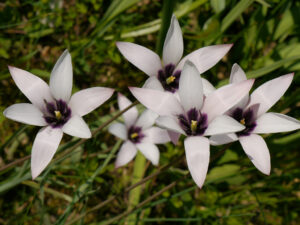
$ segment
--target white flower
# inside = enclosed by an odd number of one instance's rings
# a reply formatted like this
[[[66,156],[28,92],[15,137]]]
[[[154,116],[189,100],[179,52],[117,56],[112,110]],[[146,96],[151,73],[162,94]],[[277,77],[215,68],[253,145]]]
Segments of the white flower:
[[[134,158],[139,149],[143,155],[155,165],[158,165],[159,159],[159,150],[155,144],[163,144],[171,141],[166,131],[162,129],[157,127],[153,127],[157,115],[150,110],[145,110],[139,118],[137,108],[133,107],[123,114],[125,125],[121,123],[116,123],[112,124],[109,128],[109,132],[122,139],[125,140],[117,156],[115,166],[120,167],[126,164]],[[133,103],[124,96],[120,94],[118,96],[118,102],[119,108],[121,111]]]
[[[56,63],[51,73],[49,86],[42,80],[38,77],[26,71],[13,67],[9,67],[10,72],[17,86],[31,102],[33,104],[25,103],[15,104],[9,107],[4,111],[4,115],[8,118],[16,121],[31,125],[44,126],[38,133],[33,144],[31,158],[31,170],[32,178],[35,179],[44,169],[49,163],[53,157],[58,147],[64,133],[81,138],[91,138],[91,133],[89,128],[82,118],[82,116],[86,115],[105,102],[113,94],[114,90],[110,88],[98,87],[89,88],[78,92],[71,96],[73,74],[72,69],[71,56],[66,49]]]
[[[125,42],[117,42],[117,46],[118,48],[125,58],[138,68],[151,77],[145,82],[144,88],[145,87],[158,90],[164,90],[173,92],[177,91],[182,70],[184,63],[188,60],[194,63],[197,68],[199,73],[203,73],[215,65],[229,51],[233,44],[228,44],[209,46],[201,48],[189,54],[182,59],[183,51],[183,41],[181,29],[175,16],[173,14],[171,21],[165,40],[163,48],[163,56],[162,63],[159,56],[152,51],[142,46],[133,43]]]
[[[187,136],[184,141],[187,162],[189,170],[194,180],[199,187],[203,185],[208,168],[210,151],[209,139],[204,136],[236,132],[244,129],[245,127],[230,117],[222,114],[224,113],[239,101],[249,92],[254,80],[250,80],[235,84],[228,85],[220,88],[205,97],[203,96],[202,80],[197,69],[192,62],[187,61],[184,66],[182,72],[178,91],[179,99],[174,95],[170,93],[157,90],[142,88],[130,88],[131,91],[138,100],[148,108],[160,115],[156,122],[159,126]]]
[[[283,95],[290,85],[293,78],[293,73],[270,80],[259,87],[250,95],[245,96],[239,103],[230,110],[227,114],[231,116],[246,127],[243,131],[226,135],[218,135],[210,137],[211,144],[218,145],[228,143],[239,140],[245,152],[258,170],[269,176],[271,167],[269,150],[263,138],[256,134],[272,133],[294,131],[292,130],[300,129],[300,122],[292,117],[277,113],[267,112]],[[247,80],[245,73],[237,64],[234,63],[230,77],[230,83],[234,84],[240,82]]]

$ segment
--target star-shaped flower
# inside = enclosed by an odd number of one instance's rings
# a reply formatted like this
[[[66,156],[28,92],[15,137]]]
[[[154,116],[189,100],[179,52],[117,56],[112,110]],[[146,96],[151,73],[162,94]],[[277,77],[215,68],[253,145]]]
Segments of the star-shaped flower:
[[[192,62],[187,61],[184,66],[181,74],[181,78],[179,82],[178,98],[174,95],[168,92],[144,88],[130,88],[131,91],[138,100],[148,108],[161,115],[156,121],[157,125],[162,127],[187,136],[184,141],[187,162],[189,170],[194,180],[199,187],[203,185],[208,168],[210,151],[209,139],[204,136],[236,132],[243,130],[244,126],[227,115],[221,115],[224,113],[239,101],[249,92],[254,80],[245,81],[238,84],[233,84],[221,87],[204,98],[201,76]]]
[[[31,170],[32,178],[35,179],[44,169],[49,163],[53,157],[58,147],[64,133],[81,138],[91,138],[91,132],[88,126],[81,117],[89,113],[105,102],[113,94],[114,90],[110,88],[98,87],[89,88],[78,92],[71,96],[73,75],[72,68],[71,56],[66,49],[56,63],[51,73],[49,86],[40,78],[24,70],[13,67],[8,67],[12,77],[18,87],[31,102],[33,104],[27,103],[23,103],[15,104],[9,107],[4,111],[4,115],[8,118],[16,121],[31,125],[44,126],[38,133],[33,144],[31,158]]]
[[[218,135],[210,137],[211,144],[216,145],[224,144],[239,140],[245,152],[258,170],[269,176],[271,167],[269,150],[263,138],[259,134],[283,132],[294,131],[292,130],[300,129],[300,122],[293,118],[279,113],[267,112],[284,94],[292,82],[293,77],[293,73],[291,73],[271,80],[263,84],[255,90],[253,92],[250,96],[246,95],[240,102],[226,113],[245,126],[244,130],[235,133],[224,135]],[[232,84],[240,82],[244,82],[247,78],[243,70],[236,64],[234,64],[230,77],[230,83]]]

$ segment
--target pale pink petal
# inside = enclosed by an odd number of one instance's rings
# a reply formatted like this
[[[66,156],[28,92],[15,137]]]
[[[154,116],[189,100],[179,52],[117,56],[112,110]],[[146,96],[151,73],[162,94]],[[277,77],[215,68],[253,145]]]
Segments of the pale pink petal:
[[[258,112],[258,117],[269,110],[283,95],[290,85],[292,81],[294,74],[292,73],[290,74],[284,75],[277,78],[271,80],[265,83],[259,87],[255,90],[253,92],[250,97],[250,101],[248,105],[249,106],[256,104],[260,104],[260,106]]]
[[[231,48],[234,45],[230,44],[225,44],[221,45],[216,45],[204,47],[197,50],[184,57],[179,63],[178,68],[177,66],[176,70],[181,70],[186,60],[189,60],[193,62],[197,68],[200,74],[201,74],[210,69],[211,68],[223,58]]]
[[[157,76],[158,72],[162,67],[160,58],[157,54],[150,50],[142,46],[133,43],[125,42],[117,42],[116,44],[119,50],[126,59],[149,76]]]
[[[131,108],[124,113],[122,115],[124,119],[124,121],[127,127],[128,128],[133,125],[136,121],[138,116],[138,111],[136,107],[135,106]],[[118,104],[119,108],[121,111],[123,110],[132,104],[132,102],[127,98],[123,95],[119,93],[118,94]]]
[[[48,127],[42,128],[38,133],[34,141],[32,149],[31,160],[31,171],[32,179],[35,179],[45,168],[49,163],[53,157],[57,149],[62,138],[63,134],[62,130],[57,128],[53,130],[49,125]]]
[[[159,126],[165,129],[178,133],[186,135],[185,134],[185,133],[180,126],[177,119],[176,119],[172,117],[166,116],[160,116],[158,119],[157,117],[156,124]]]
[[[159,80],[158,80],[156,76],[152,76],[148,78],[144,84],[142,88],[146,88],[162,91],[164,91],[164,89],[162,85]]]
[[[170,138],[166,130],[156,127],[151,127],[143,131],[143,133],[145,136],[142,140],[143,143],[147,143],[162,144],[166,143],[170,141]]]
[[[224,113],[241,100],[248,93],[252,86],[254,82],[253,78],[252,80],[248,80],[235,84],[230,84],[222,87],[213,92],[209,95],[206,98],[203,105],[202,112],[206,113],[208,117],[208,122],[212,121],[214,118]]]
[[[241,67],[236,63],[232,66],[230,77],[230,83],[238,83],[242,81],[247,80],[246,74],[245,73]]]
[[[125,125],[120,123],[115,123],[111,125],[110,125],[108,129],[109,132],[119,138],[125,140],[127,140],[127,129]]]
[[[31,125],[40,126],[46,126],[47,124],[43,116],[43,114],[35,105],[27,103],[18,103],[20,104],[16,104],[12,105],[3,111],[4,116],[15,121]]]
[[[267,175],[271,174],[270,173],[271,165],[270,160],[270,156],[268,148],[263,138],[260,136],[256,134],[252,134],[249,136],[243,136],[239,138],[239,140],[245,152],[248,156],[249,158],[256,167],[259,170],[263,173]]]
[[[9,70],[17,86],[30,101],[41,110],[44,109],[45,105],[44,99],[45,100],[49,102],[53,101],[49,86],[43,80],[36,76],[26,71],[13,67],[9,67]]]
[[[220,145],[222,145],[230,143],[238,140],[238,138],[236,134],[234,133],[229,133],[231,134],[226,134],[214,135],[209,138],[210,144],[215,146]]]
[[[275,113],[266,113],[262,115],[256,120],[256,126],[254,130],[253,129],[253,133],[272,133],[283,132],[287,132],[295,130],[300,129],[300,123],[297,119],[287,116],[283,114]]]
[[[120,167],[126,164],[134,158],[137,152],[137,148],[136,147],[132,142],[128,141],[124,142],[120,149],[120,151],[118,152],[116,160],[115,165],[116,168]]]
[[[92,87],[94,88],[90,88],[82,90],[74,94],[71,98],[69,104],[68,104],[74,113],[80,116],[83,116],[89,113],[94,110],[101,105],[112,96],[114,90],[110,88],[100,87]]]
[[[181,58],[183,53],[183,41],[181,29],[177,19],[173,14],[171,21],[164,43],[163,50],[163,59],[164,65],[172,64],[177,65],[177,64]]]
[[[91,132],[88,126],[85,122],[81,117],[77,115],[73,115],[69,120],[62,128],[63,132],[69,135],[81,138],[88,138],[92,137]]]
[[[150,143],[139,143],[141,144],[137,144],[136,146],[146,158],[152,162],[152,164],[157,166],[159,162],[159,151],[158,147],[154,144]]]
[[[211,93],[215,91],[216,89],[209,81],[204,78],[202,78],[203,93],[206,97],[207,96]]]
[[[61,99],[67,102],[70,100],[71,92],[72,92],[73,74],[72,67],[71,56],[67,49],[66,49],[57,61],[51,73],[50,80],[50,86],[51,92],[55,99],[59,100],[60,99]]]
[[[143,88],[137,88],[131,87],[129,88],[131,92],[138,100],[139,101],[148,108],[153,111],[160,115],[177,115],[183,113],[183,109],[180,104],[179,102],[174,95],[168,92],[164,92],[156,90],[149,89]]]
[[[198,110],[200,110],[202,106],[203,100],[203,90],[201,77],[195,66],[192,62],[188,61],[186,61],[186,62],[181,73],[179,84],[179,88],[178,93],[179,93],[180,101],[183,106],[185,111],[188,112],[190,109],[195,108]]]
[[[197,185],[197,186],[201,188],[205,180],[208,168],[209,163],[210,149],[209,141],[207,138],[199,136],[190,136],[192,137],[187,137],[184,141],[184,145],[185,149],[186,157],[188,168],[190,172],[193,179]]]
[[[171,140],[174,145],[177,145],[179,138],[181,134],[170,130],[167,131],[169,136]]]
[[[141,127],[143,128],[141,129],[145,129],[150,127],[154,124],[156,119],[158,118],[158,114],[154,112],[151,110],[146,109],[139,117],[137,120],[136,124],[134,125]]]

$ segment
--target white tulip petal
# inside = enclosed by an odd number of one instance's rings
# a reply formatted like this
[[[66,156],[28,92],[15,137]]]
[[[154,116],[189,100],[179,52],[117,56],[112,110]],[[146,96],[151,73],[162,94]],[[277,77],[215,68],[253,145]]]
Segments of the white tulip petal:
[[[209,81],[204,78],[202,78],[203,93],[206,97],[207,96],[211,93],[215,91],[216,89]]]
[[[222,145],[230,143],[238,140],[238,138],[236,134],[234,133],[229,133],[231,134],[226,134],[214,135],[209,138],[210,144],[215,146],[220,145]]]
[[[117,155],[116,161],[115,163],[115,167],[118,168],[126,164],[132,160],[135,156],[137,152],[137,149],[135,145],[130,141],[127,141],[123,143]]]
[[[110,125],[108,129],[109,132],[119,138],[124,140],[128,140],[127,139],[128,134],[127,129],[125,125],[120,123],[115,123],[111,125]]]
[[[94,110],[101,105],[112,96],[114,90],[110,88],[100,87],[92,87],[94,88],[90,88],[83,90],[82,90],[76,93],[72,96],[68,105],[68,106],[73,110],[71,111],[80,116],[83,116],[89,113]]]
[[[287,132],[295,130],[300,129],[300,122],[296,119],[282,114],[276,113],[266,113],[262,115],[256,120],[256,126],[254,130],[253,129],[253,133],[272,133],[283,132]]]
[[[177,19],[175,15],[173,15],[171,21],[164,43],[163,50],[163,61],[165,66],[169,64],[172,64],[177,65],[177,64],[181,58],[183,53],[183,39],[181,29]]]
[[[203,100],[203,92],[202,81],[201,77],[194,64],[189,61],[186,61],[186,62],[181,73],[181,75],[179,83],[179,88],[178,92],[180,97],[180,100],[186,112],[188,112],[190,109],[195,108],[198,110],[200,110],[202,106]]]
[[[270,156],[268,148],[263,138],[260,136],[256,134],[252,134],[249,136],[243,136],[239,138],[239,140],[245,152],[248,156],[249,158],[258,170],[267,175],[271,174],[270,173],[271,165],[270,160]]]
[[[77,115],[73,115],[69,120],[62,128],[63,132],[69,135],[81,138],[89,138],[92,136],[89,128],[85,121],[81,117]]]
[[[232,66],[230,77],[230,81],[228,82],[233,83],[238,83],[242,81],[247,80],[246,74],[245,73],[241,67],[236,63]]]
[[[189,60],[193,62],[197,68],[200,74],[201,74],[208,70],[212,67],[224,57],[231,48],[234,45],[230,44],[224,44],[222,45],[216,45],[204,47],[197,50],[184,57],[180,62],[177,67],[176,70],[181,70],[186,60]]]
[[[209,141],[207,138],[199,136],[195,136],[191,137],[187,137],[184,141],[184,142],[186,157],[188,168],[190,172],[193,179],[197,185],[197,186],[201,188],[205,180],[208,168],[209,162],[210,150]]]
[[[156,127],[151,127],[143,131],[143,133],[145,136],[142,140],[143,143],[147,143],[162,144],[166,143],[170,141],[170,138],[166,130]]]
[[[128,128],[133,125],[136,121],[138,117],[138,111],[136,107],[134,106],[132,107],[124,113],[122,115],[124,119],[124,121],[127,127]],[[132,104],[132,102],[127,98],[123,95],[119,93],[118,94],[118,104],[119,108],[121,111],[123,110]]]
[[[162,85],[159,80],[158,80],[156,76],[152,76],[148,78],[142,87],[143,88],[153,89],[155,90],[164,91],[164,89]]]
[[[48,127],[42,128],[38,133],[34,141],[32,149],[31,160],[31,171],[32,179],[35,179],[45,168],[49,163],[53,157],[57,149],[62,138],[63,134],[62,130],[57,128],[53,129],[49,126]]]
[[[50,80],[50,89],[52,94],[57,100],[61,99],[67,102],[70,100],[71,92],[72,92],[73,74],[72,67],[71,56],[67,49],[66,49],[57,61],[51,73]]]
[[[17,86],[22,92],[31,102],[33,104],[41,110],[44,109],[45,105],[44,99],[48,102],[54,101],[53,100],[49,86],[43,80],[36,76],[26,71],[13,67],[9,67],[9,70]]]
[[[177,145],[179,138],[181,134],[170,130],[167,131],[170,138],[170,139],[174,145]]]
[[[146,109],[139,117],[137,120],[136,124],[134,125],[141,127],[143,128],[141,129],[146,129],[154,125],[156,119],[157,119],[159,115],[151,110]]]
[[[117,42],[116,44],[119,50],[126,59],[149,76],[157,76],[158,72],[162,67],[160,58],[157,54],[150,50],[142,46],[133,43],[125,42]]]
[[[136,146],[142,153],[147,159],[151,161],[153,165],[157,166],[159,162],[159,151],[158,147],[154,144],[148,143],[139,143],[141,144],[137,144]]]
[[[47,124],[43,116],[43,114],[35,105],[27,103],[18,103],[20,104],[16,104],[12,105],[3,111],[4,116],[15,121],[31,125],[40,126],[46,126]]]
[[[178,122],[175,118],[167,116],[161,116],[156,119],[156,124],[161,127],[168,130],[178,133],[186,135],[183,129],[180,126]]]
[[[250,97],[250,101],[248,105],[249,106],[256,104],[260,104],[260,106],[258,112],[258,117],[268,111],[283,95],[290,85],[292,81],[293,77],[293,73],[285,75],[284,75],[277,78],[271,80],[265,83],[259,87],[255,90],[253,92]]]

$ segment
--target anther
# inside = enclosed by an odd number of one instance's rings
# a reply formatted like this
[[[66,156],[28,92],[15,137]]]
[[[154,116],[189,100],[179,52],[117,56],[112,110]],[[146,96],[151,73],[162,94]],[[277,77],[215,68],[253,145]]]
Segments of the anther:
[[[62,117],[62,115],[60,111],[55,111],[57,110],[54,111],[56,119],[60,120]]]
[[[136,133],[132,133],[130,136],[131,139],[137,138],[138,137],[138,133],[134,132]]]
[[[244,117],[241,121],[240,119],[240,123],[243,125],[245,125],[245,119]]]
[[[197,123],[198,125],[197,121],[193,120],[191,120],[191,130],[192,132],[196,132],[197,128]]]
[[[173,82],[175,82],[173,81],[177,78],[176,77],[172,75],[170,76],[166,79],[166,83],[169,84]]]

